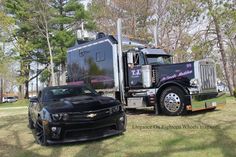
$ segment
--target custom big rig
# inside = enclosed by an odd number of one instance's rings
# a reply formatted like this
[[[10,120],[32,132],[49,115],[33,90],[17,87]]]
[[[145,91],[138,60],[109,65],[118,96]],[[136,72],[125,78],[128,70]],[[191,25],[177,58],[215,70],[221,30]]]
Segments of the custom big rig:
[[[127,108],[135,108],[154,107],[156,114],[162,112],[168,115],[179,115],[183,114],[187,111],[193,111],[207,109],[214,109],[216,106],[224,103],[218,95],[216,77],[216,67],[214,61],[208,59],[196,61],[172,64],[172,56],[166,53],[164,50],[155,48],[147,48],[140,43],[129,40],[118,36],[118,39],[113,36],[101,34],[97,36],[96,40],[84,42],[68,49],[67,62],[67,84],[89,84],[100,92],[112,97],[114,97],[126,105]]]

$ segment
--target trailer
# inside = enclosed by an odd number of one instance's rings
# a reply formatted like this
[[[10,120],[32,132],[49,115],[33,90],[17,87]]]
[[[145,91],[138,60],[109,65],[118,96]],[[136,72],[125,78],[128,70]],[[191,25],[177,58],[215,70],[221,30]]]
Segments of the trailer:
[[[218,94],[216,77],[216,68],[215,63],[212,59],[207,59],[196,61],[172,64],[172,55],[167,53],[162,49],[146,47],[141,43],[126,39],[120,39],[110,35],[100,35],[97,39],[80,44],[78,44],[68,49],[67,62],[67,84],[88,84],[105,95],[116,98],[125,104],[126,108],[140,108],[153,107],[156,114],[163,113],[169,115],[181,115],[189,111],[195,111],[207,109],[215,109],[217,106],[225,105],[225,100],[222,98],[223,94]],[[122,44],[123,49],[120,48]]]

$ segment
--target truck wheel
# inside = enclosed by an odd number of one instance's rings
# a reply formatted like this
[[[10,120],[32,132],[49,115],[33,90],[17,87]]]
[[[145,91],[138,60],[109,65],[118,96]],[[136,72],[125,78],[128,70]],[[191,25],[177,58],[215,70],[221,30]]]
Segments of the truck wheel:
[[[44,146],[48,145],[47,140],[45,133],[45,131],[44,127],[41,122],[42,121],[37,120],[35,128],[36,135],[36,139],[37,143],[43,146]]]
[[[184,101],[184,91],[179,88],[175,86],[172,86],[167,88],[161,93],[160,100],[160,105],[162,112],[163,112],[167,115],[173,116],[177,116],[185,113],[186,111],[186,109]]]

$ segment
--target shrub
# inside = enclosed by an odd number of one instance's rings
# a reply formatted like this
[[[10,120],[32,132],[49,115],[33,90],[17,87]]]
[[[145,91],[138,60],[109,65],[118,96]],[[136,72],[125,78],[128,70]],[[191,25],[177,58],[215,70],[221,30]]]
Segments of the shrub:
[[[233,94],[236,99],[236,89],[235,87]]]

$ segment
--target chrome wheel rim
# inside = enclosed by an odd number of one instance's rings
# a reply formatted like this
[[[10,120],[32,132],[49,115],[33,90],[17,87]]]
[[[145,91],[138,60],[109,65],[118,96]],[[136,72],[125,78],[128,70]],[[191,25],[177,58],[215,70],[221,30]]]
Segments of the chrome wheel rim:
[[[171,112],[175,112],[179,110],[181,103],[180,97],[175,93],[169,93],[165,96],[164,101],[164,105],[167,110]]]

